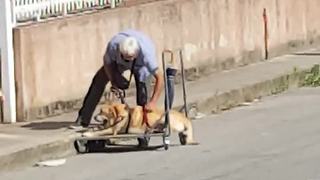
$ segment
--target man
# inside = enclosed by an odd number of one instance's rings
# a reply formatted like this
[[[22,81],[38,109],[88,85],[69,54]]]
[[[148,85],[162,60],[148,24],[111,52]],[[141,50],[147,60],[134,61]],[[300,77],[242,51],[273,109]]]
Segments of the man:
[[[74,129],[84,127],[88,127],[89,125],[94,111],[103,94],[106,84],[110,81],[113,88],[124,89],[128,89],[132,75],[135,77],[136,86],[137,98],[136,96],[137,105],[143,106],[148,110],[154,109],[160,96],[163,87],[164,79],[158,67],[155,48],[151,40],[141,32],[134,30],[126,30],[115,35],[109,42],[103,59],[104,63],[103,67],[100,68],[93,78],[91,85],[85,97],[82,107],[79,112],[75,125],[70,127]],[[151,74],[156,79],[152,97],[148,103],[147,97],[146,81]],[[130,79],[129,81],[121,75],[126,69],[131,71]]]

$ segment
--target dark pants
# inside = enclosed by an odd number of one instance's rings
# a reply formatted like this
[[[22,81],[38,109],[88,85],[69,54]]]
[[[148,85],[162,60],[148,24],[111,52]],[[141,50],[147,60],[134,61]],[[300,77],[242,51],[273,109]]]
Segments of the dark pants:
[[[109,78],[107,76],[105,72],[104,67],[101,67],[97,72],[94,77],[91,84],[89,89],[84,99],[84,101],[82,107],[79,112],[78,116],[79,116],[81,120],[80,124],[84,126],[88,126],[90,123],[93,114],[95,109],[101,98],[104,92],[106,84],[109,82]],[[136,99],[137,105],[144,106],[147,102],[148,98],[146,82],[140,82],[138,78],[139,77],[138,73],[133,72],[136,84]],[[113,73],[114,76],[121,76],[123,72],[115,71]],[[118,78],[116,79],[120,79],[122,78]]]

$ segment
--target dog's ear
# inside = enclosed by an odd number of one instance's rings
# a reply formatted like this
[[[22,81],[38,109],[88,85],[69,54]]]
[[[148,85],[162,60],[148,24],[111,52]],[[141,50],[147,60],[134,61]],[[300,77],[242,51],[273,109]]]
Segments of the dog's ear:
[[[125,106],[124,104],[118,104],[114,106],[115,111],[116,115],[116,117],[125,116],[126,116],[125,113],[126,113]]]

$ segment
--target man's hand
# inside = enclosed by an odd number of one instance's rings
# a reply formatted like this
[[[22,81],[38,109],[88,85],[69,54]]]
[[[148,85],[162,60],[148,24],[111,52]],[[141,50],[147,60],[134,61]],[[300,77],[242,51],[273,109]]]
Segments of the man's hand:
[[[0,102],[4,102],[5,100],[5,98],[1,90],[0,93]]]
[[[120,91],[118,87],[112,85],[110,89],[111,92],[115,93]]]
[[[156,103],[152,101],[151,101],[145,105],[145,109],[149,111],[153,111],[156,107]]]
[[[125,98],[126,94],[125,95],[125,90],[122,90],[118,88],[115,86],[111,86],[110,90],[113,95],[120,99]]]
[[[3,102],[5,101],[5,97],[4,96],[0,96],[0,101]]]

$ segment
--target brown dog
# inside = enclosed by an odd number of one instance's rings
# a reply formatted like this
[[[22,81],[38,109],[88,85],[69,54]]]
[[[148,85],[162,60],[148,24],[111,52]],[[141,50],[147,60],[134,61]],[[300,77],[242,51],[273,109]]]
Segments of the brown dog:
[[[104,129],[102,130],[90,132],[86,132],[82,135],[89,137],[107,135],[114,135],[126,133],[135,134],[142,134],[153,129],[158,126],[164,125],[165,119],[164,115],[164,111],[156,110],[147,113],[148,125],[143,122],[143,110],[141,106],[137,106],[129,109],[126,105],[117,103],[111,103],[113,104],[104,105],[101,109],[100,113],[95,117],[98,119],[105,122],[104,125]],[[193,136],[193,130],[191,120],[187,118],[181,113],[172,109],[169,114],[170,116],[170,126],[171,130],[178,132],[181,144],[199,144],[194,141]]]

